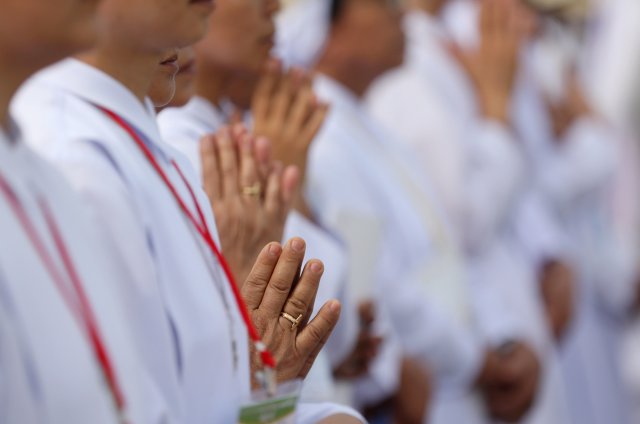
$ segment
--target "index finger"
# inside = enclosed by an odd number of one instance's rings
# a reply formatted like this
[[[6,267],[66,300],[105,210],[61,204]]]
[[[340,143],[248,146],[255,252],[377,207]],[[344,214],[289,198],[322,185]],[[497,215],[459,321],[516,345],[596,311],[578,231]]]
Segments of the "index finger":
[[[238,174],[239,172],[239,163],[236,143],[232,136],[231,132],[227,127],[223,127],[218,133],[218,146],[220,165],[220,170],[222,181],[223,196],[225,197],[237,195],[239,188]]]
[[[256,310],[262,301],[265,292],[282,251],[280,244],[275,242],[269,244],[263,248],[246,280],[241,287],[241,293],[246,305],[249,310]]]
[[[290,294],[292,287],[298,276],[305,253],[306,246],[304,240],[298,238],[294,238],[286,244],[265,290],[263,298],[259,308],[264,310],[267,315],[273,317],[279,317]]]
[[[214,135],[207,135],[202,138],[200,144],[201,175],[202,177],[203,186],[211,202],[220,199],[222,190],[221,189],[221,180],[216,149],[216,139]]]

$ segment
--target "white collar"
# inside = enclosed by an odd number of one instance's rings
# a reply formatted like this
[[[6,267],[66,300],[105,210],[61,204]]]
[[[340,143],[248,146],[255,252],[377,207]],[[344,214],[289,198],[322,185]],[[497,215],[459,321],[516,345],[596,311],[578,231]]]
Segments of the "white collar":
[[[40,81],[56,86],[92,103],[102,106],[118,114],[155,141],[161,140],[156,121],[155,111],[151,102],[147,98],[143,104],[121,83],[109,75],[94,67],[75,59],[67,59],[40,72],[36,77]]]
[[[218,108],[208,100],[199,96],[193,96],[184,108],[184,110],[188,115],[192,116],[204,125],[208,127],[211,131],[215,131],[225,123],[225,119],[224,112]]]
[[[362,106],[360,99],[351,91],[348,88],[337,81],[323,74],[318,73],[315,77],[314,84],[314,88],[316,89],[318,96],[331,105],[348,108],[353,113],[361,114]]]
[[[413,38],[417,41],[422,41],[426,39],[435,39],[440,41],[444,41],[448,37],[446,29],[441,21],[437,18],[423,11],[417,10],[413,10],[405,14],[403,23],[406,32],[409,37]]]

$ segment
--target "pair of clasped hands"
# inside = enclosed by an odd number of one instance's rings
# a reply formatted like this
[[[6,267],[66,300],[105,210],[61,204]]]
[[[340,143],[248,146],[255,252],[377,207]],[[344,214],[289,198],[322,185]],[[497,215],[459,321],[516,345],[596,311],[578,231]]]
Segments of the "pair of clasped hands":
[[[305,377],[338,321],[341,305],[336,299],[323,305],[315,317],[311,317],[320,280],[324,270],[323,262],[313,259],[303,264],[306,246],[304,240],[296,237],[281,245],[286,219],[292,208],[303,202],[299,187],[305,172],[308,148],[325,119],[329,107],[315,98],[309,74],[297,69],[283,72],[278,62],[271,60],[258,84],[252,101],[253,130],[249,131],[237,117],[215,134],[202,137],[200,152],[204,188],[211,202],[218,228],[222,250],[237,281],[253,322],[276,361],[278,382],[283,382]],[[253,351],[251,366],[254,371],[261,367],[259,356]],[[294,322],[282,316],[283,312],[298,321]],[[252,381],[254,388],[258,388],[258,381]]]

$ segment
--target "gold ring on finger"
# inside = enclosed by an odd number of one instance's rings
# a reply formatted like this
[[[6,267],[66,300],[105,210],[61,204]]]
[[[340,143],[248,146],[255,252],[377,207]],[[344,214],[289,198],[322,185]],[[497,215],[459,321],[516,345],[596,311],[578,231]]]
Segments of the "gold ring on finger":
[[[260,183],[255,183],[254,185],[248,186],[243,187],[242,192],[244,195],[249,196],[258,196],[260,195],[262,191]]]
[[[295,318],[291,315],[283,311],[282,313],[281,311],[281,317],[285,318],[287,320],[292,323],[291,329],[292,331],[296,329],[299,325],[302,319],[303,315],[301,314],[296,318]]]

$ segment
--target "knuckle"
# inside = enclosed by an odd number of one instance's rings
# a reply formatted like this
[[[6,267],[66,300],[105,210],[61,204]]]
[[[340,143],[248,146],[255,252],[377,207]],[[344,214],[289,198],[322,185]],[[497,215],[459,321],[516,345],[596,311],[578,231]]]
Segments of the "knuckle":
[[[235,174],[236,168],[234,164],[229,160],[230,161],[223,161],[221,165],[221,170],[225,177],[228,178]]]
[[[247,278],[246,283],[255,286],[264,287],[269,284],[269,280],[271,273],[271,264],[264,261],[262,262],[258,262],[251,272]]]
[[[295,296],[293,296],[288,299],[286,311],[292,315],[296,318],[300,314],[304,313],[308,307],[307,303],[301,299]]]
[[[264,331],[268,328],[269,322],[269,321],[264,315],[260,314],[254,314],[252,317],[254,324],[258,330],[262,333],[261,336],[264,336]]]
[[[271,280],[269,284],[273,291],[274,291],[279,295],[284,296],[289,294],[291,286],[291,284],[282,279],[277,278],[272,280]]]
[[[256,287],[265,287],[267,284],[268,273],[265,271],[257,269],[254,269],[252,273],[248,276],[245,282],[245,285]]]
[[[310,338],[316,342],[317,343],[321,342],[324,338],[327,332],[327,330],[316,325],[310,325],[305,328],[305,329],[309,334]]]

